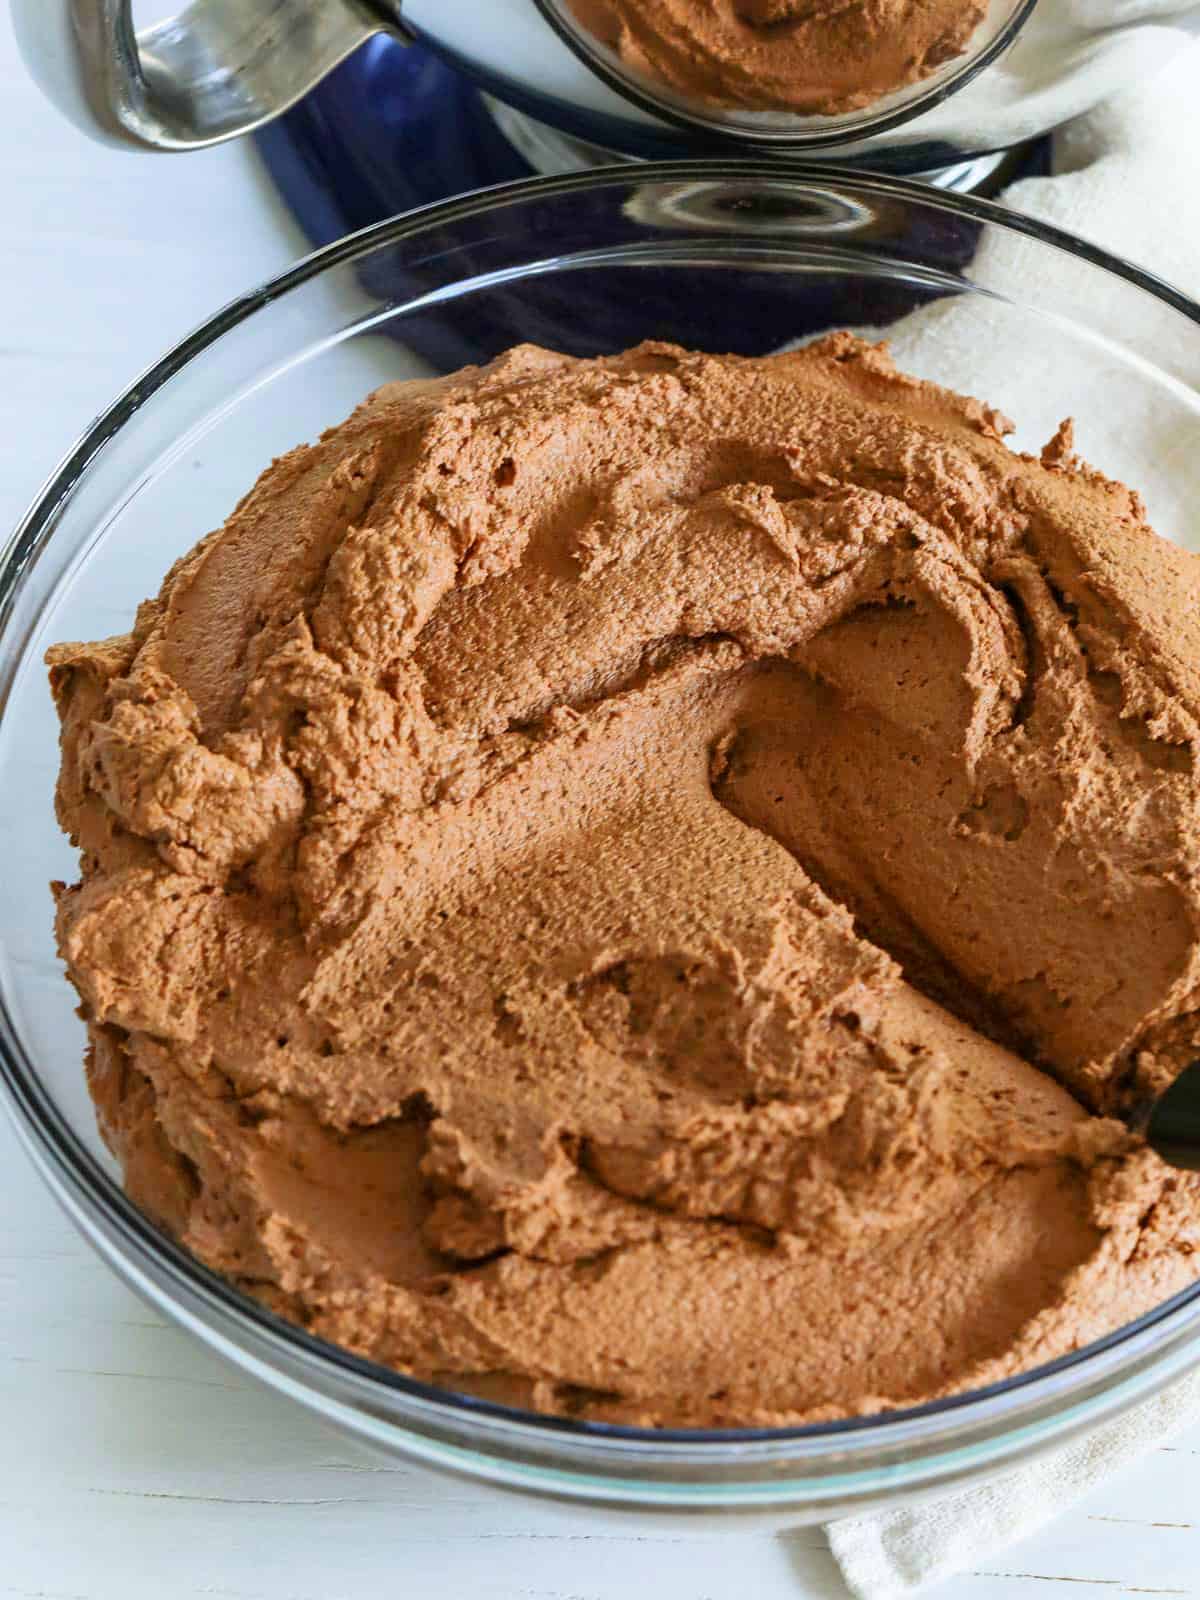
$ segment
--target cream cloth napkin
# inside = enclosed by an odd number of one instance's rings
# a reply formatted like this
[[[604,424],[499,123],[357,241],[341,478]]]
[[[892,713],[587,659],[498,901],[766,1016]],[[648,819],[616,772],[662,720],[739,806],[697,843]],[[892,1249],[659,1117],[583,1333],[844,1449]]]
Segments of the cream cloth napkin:
[[[1200,299],[1200,46],[1188,45],[1178,60],[1146,89],[1124,94],[1062,129],[1055,137],[1052,177],[1019,180],[1001,198],[1013,208],[1070,230],[1146,267]],[[1138,1408],[1081,1439],[992,1480],[915,1506],[840,1520],[827,1525],[829,1544],[850,1590],[862,1600],[886,1600],[943,1579],[1045,1524],[1094,1486],[1188,1423],[1200,1423],[1200,1373],[1193,1373]],[[1012,385],[1012,339],[993,352],[980,334],[978,309],[950,299],[925,308],[886,332],[899,365],[986,398]],[[1148,408],[1091,426],[1082,452],[1104,469],[1110,457],[1090,437],[1105,430],[1114,448],[1122,431],[1154,438],[1164,467],[1148,505],[1158,528],[1200,548],[1200,433]],[[971,273],[981,283],[1000,266],[1008,276],[1028,255],[1030,272],[1045,270],[1026,240],[1016,238],[985,241]],[[1152,351],[1156,363],[1170,367],[1182,381],[1200,389],[1200,331],[1177,349]],[[1019,389],[1037,398],[1039,352],[1031,349]]]
[[[1200,1423],[1200,1372],[1193,1372],[1154,1398],[1085,1437],[992,1480],[911,1507],[839,1520],[826,1526],[830,1547],[850,1591],[863,1600],[887,1600],[948,1578],[996,1550],[1029,1535],[1087,1493],[1095,1484],[1137,1461],[1144,1453],[1191,1423]]]

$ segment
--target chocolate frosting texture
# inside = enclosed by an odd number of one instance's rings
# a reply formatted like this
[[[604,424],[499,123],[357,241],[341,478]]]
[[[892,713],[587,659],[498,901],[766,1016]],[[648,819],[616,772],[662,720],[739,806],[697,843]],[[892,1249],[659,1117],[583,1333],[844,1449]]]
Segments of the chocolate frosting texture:
[[[321,441],[276,460],[223,526],[174,567],[127,637],[55,647],[48,658],[63,728],[58,814],[82,853],[81,882],[56,886],[60,948],[90,1028],[89,1076],[101,1123],[135,1200],[205,1261],[311,1332],[429,1381],[563,1414],[658,1425],[772,1424],[872,1412],[982,1385],[1079,1347],[1195,1280],[1200,1180],[1168,1170],[1118,1119],[1200,1052],[1196,747],[1200,724],[1200,561],[1155,536],[1134,493],[1078,462],[1066,424],[1037,460],[1008,449],[999,413],[896,372],[885,349],[836,334],[802,351],[753,361],[651,345],[589,362],[522,346],[481,370],[381,389]]]
[[[832,115],[863,109],[892,92],[922,80],[964,52],[987,12],[986,0],[568,0],[579,24],[617,53],[627,67],[687,99],[728,107]]]

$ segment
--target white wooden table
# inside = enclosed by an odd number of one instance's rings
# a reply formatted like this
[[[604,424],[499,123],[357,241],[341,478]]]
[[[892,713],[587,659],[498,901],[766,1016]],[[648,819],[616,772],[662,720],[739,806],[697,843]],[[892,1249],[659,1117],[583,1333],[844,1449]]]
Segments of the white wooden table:
[[[719,1518],[586,1511],[440,1478],[418,1467],[374,1465],[292,1405],[254,1386],[159,1319],[116,1282],[59,1215],[0,1119],[0,1597],[46,1600],[371,1600],[394,1593],[426,1600],[622,1600],[652,1591],[659,1600],[773,1600],[802,1595],[845,1599],[819,1530],[789,1528],[785,1517],[732,1525]],[[245,146],[182,158],[128,156],[86,143],[41,103],[17,63],[5,7],[0,23],[0,517],[12,520],[89,417],[162,349],[232,294],[282,266],[305,248]],[[944,1587],[967,1600],[1039,1600],[1048,1584],[1096,1586],[1114,1594],[1200,1595],[1200,1431],[1177,1439],[1037,1537]]]

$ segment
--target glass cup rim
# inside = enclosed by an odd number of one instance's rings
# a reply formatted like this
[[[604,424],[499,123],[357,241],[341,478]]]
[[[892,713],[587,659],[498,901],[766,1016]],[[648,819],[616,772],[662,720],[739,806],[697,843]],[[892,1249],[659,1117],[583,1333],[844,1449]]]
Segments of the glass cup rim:
[[[51,1189],[96,1245],[95,1229],[109,1230],[179,1291],[212,1305],[239,1327],[319,1372],[328,1371],[467,1421],[505,1425],[534,1439],[573,1438],[582,1443],[718,1458],[722,1446],[796,1447],[892,1441],[900,1434],[925,1437],[944,1419],[982,1419],[1008,1401],[1048,1399],[1069,1386],[1070,1374],[1139,1341],[1188,1312],[1187,1323],[1200,1319],[1200,1281],[1135,1319],[1075,1351],[998,1382],[914,1406],[787,1427],[711,1429],[657,1429],[577,1420],[511,1407],[421,1382],[308,1333],[237,1289],[149,1221],[79,1140],[28,1059],[0,994],[0,1084],[22,1141]],[[931,188],[919,181],[863,173],[837,165],[784,159],[714,158],[621,164],[558,176],[536,177],[480,189],[373,224],[308,254],[265,282],[230,301],[169,349],[101,412],[62,459],[0,549],[0,724],[6,712],[18,657],[4,647],[12,605],[30,557],[52,536],[56,513],[109,442],[135,418],[143,403],[222,337],[274,302],[324,274],[373,251],[442,227],[540,199],[557,199],[607,188],[634,188],[683,180],[846,190],[868,199],[898,199],[1032,238],[1125,280],[1200,325],[1200,304],[1155,274],[1089,241],[989,200]]]
[[[823,129],[780,128],[724,119],[719,113],[730,110],[746,115],[751,108],[714,107],[712,113],[688,109],[665,93],[657,96],[648,85],[612,66],[600,46],[588,39],[582,26],[569,23],[553,0],[533,0],[542,18],[585,68],[632,105],[680,130],[734,146],[799,152],[848,145],[879,136],[916,120],[962,90],[1014,43],[1035,10],[1039,0],[1019,0],[991,40],[977,50],[967,49],[952,72],[920,89],[902,104],[872,112],[869,107],[824,118]]]

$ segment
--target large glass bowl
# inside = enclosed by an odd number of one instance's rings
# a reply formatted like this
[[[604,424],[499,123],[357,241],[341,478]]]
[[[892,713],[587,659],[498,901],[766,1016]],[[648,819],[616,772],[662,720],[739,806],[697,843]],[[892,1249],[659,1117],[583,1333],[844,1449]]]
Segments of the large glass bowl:
[[[383,224],[330,247],[223,310],[121,396],[70,453],[0,555],[0,1069],[16,1123],[50,1187],[100,1253],[146,1299],[234,1362],[376,1446],[515,1485],[587,1497],[684,1506],[786,1503],[811,1520],[988,1473],[1131,1406],[1200,1360],[1200,1286],[1090,1347],[1000,1386],[916,1409],[842,1423],[774,1431],[656,1432],[546,1418],[431,1389],[308,1337],[206,1270],[130,1205],[98,1137],[82,1074],[83,1028],[53,949],[48,881],[76,877],[76,863],[52,816],[57,733],[41,658],[50,641],[122,632],[172,561],[224,517],[271,457],[340,418],[378,381],[485,357],[523,336],[588,354],[618,349],[643,336],[752,353],[840,325],[891,325],[906,365],[980,393],[1019,419],[1019,442],[1036,448],[1068,413],[1078,417],[1080,446],[1100,467],[1141,487],[1162,532],[1184,538],[1200,429],[1200,310],[1178,292],[1092,247],[989,205],[900,182],[813,168],[741,161],[610,169],[479,193]]]

